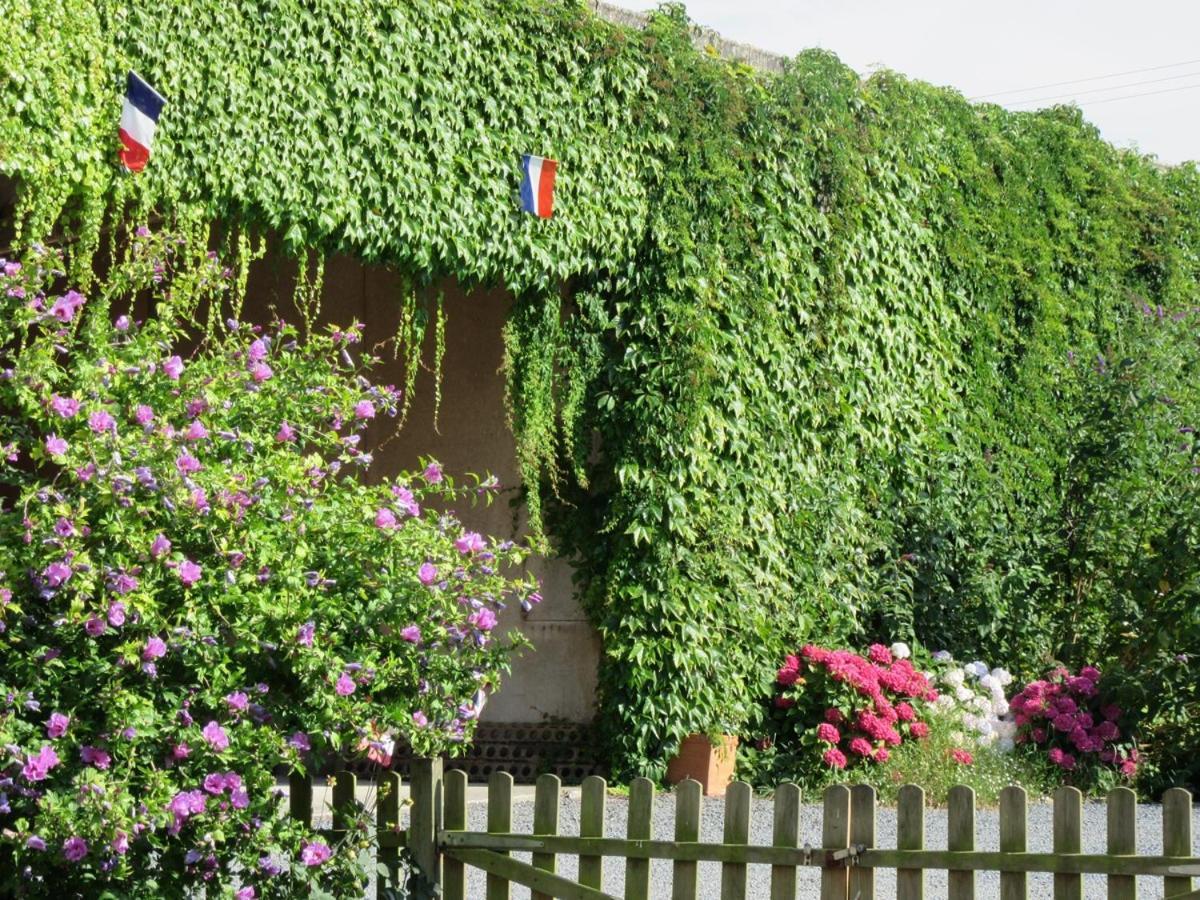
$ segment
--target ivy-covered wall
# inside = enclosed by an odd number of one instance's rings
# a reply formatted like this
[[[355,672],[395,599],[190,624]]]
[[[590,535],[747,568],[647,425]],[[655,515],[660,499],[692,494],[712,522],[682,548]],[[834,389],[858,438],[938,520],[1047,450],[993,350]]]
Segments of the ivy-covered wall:
[[[512,425],[534,515],[578,566],[584,603],[604,642],[601,720],[618,769],[654,771],[686,732],[741,728],[781,650],[810,634],[835,639],[886,628],[900,637],[941,628],[964,608],[979,627],[959,639],[1010,652],[1031,669],[1063,645],[1052,632],[1054,601],[1007,575],[1041,478],[1054,480],[1053,453],[1030,424],[1053,390],[1045,374],[1070,353],[1094,356],[1133,303],[1193,303],[1200,266],[1200,179],[1192,166],[1169,170],[1107,145],[1071,108],[1021,114],[970,105],[959,95],[883,72],[864,82],[827,52],[803,52],[779,74],[764,75],[693,48],[681,9],[669,7],[640,33],[597,20],[581,2],[542,0],[134,0],[0,0],[7,35],[1,70],[0,173],[18,177],[25,237],[58,227],[79,234],[81,254],[99,242],[103,217],[117,208],[210,218],[237,229],[228,241],[274,229],[297,251],[343,252],[394,267],[415,284],[443,278],[508,286],[517,298],[506,332]],[[114,166],[123,72],[134,67],[168,98],[148,169],[130,178]],[[516,200],[521,152],[560,160],[556,216],[546,223],[519,213]],[[1046,466],[995,471],[991,460],[1046,457]],[[1035,639],[1012,625],[1033,617],[1052,631]],[[981,491],[1008,477],[1009,494]],[[962,497],[952,511],[930,500]]]

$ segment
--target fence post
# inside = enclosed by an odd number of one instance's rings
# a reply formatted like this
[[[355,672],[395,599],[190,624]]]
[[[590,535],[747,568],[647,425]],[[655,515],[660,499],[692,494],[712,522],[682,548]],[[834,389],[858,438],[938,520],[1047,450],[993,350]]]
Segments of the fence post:
[[[725,797],[723,844],[728,845],[747,845],[749,838],[752,794],[752,790],[749,784],[739,781],[729,785]],[[724,862],[722,866],[721,885],[721,900],[745,900],[747,886],[747,867],[745,863],[736,863]]]
[[[602,838],[604,834],[605,812],[607,788],[605,780],[598,776],[589,776],[583,780],[581,791],[580,836]],[[580,885],[601,890],[603,885],[603,856],[581,855],[579,859],[579,874],[578,878]]]
[[[898,794],[897,815],[897,850],[923,850],[925,833],[924,820],[925,797],[923,789],[916,785],[909,784],[901,787]],[[897,900],[923,900],[924,876],[924,869],[907,869],[899,868],[896,875]]]
[[[702,804],[702,785],[697,781],[689,778],[677,783],[675,790],[675,827],[674,838],[676,842],[696,843],[699,839]],[[672,900],[696,900],[698,887],[697,880],[697,861],[676,860],[673,865],[672,886]]]
[[[461,831],[466,829],[467,796],[468,777],[466,772],[461,770],[452,770],[444,775],[445,799],[443,817],[445,830]],[[463,863],[447,858],[443,862],[443,900],[465,900],[466,894],[465,868]]]
[[[1181,788],[1173,788],[1164,793],[1162,800],[1163,830],[1163,850],[1165,856],[1192,856],[1192,832],[1191,793]],[[1166,877],[1164,881],[1164,897],[1169,898],[1190,892],[1192,888],[1192,877]]]
[[[513,777],[506,772],[496,771],[490,775],[488,786],[487,831],[491,834],[508,834],[511,830]],[[511,892],[508,880],[488,872],[486,880],[486,900],[510,900]],[[497,851],[507,855],[507,851]]]
[[[785,783],[776,788],[774,799],[773,846],[793,849],[799,847],[799,828],[801,804],[801,793],[797,784]],[[776,865],[771,868],[771,900],[796,900],[797,874],[795,866]]]
[[[1053,798],[1053,848],[1055,855],[1076,854],[1081,853],[1082,793],[1074,787],[1062,787],[1055,792]],[[1082,876],[1074,873],[1054,873],[1054,900],[1082,900]]]
[[[558,777],[549,773],[539,775],[536,783],[533,831],[534,835],[557,835],[558,827],[561,783]],[[556,870],[556,856],[552,853],[532,853],[531,864],[535,867],[553,874]],[[550,895],[537,891],[531,891],[531,900],[551,900]]]
[[[1107,797],[1107,853],[1112,856],[1133,855],[1137,854],[1136,831],[1136,796],[1132,790],[1121,787],[1111,790]],[[1107,892],[1108,900],[1136,900],[1136,878],[1130,875],[1109,875],[1107,879]]]
[[[1025,790],[1018,786],[1008,786],[1001,791],[999,814],[1000,844],[999,850],[1003,853],[1024,853],[1027,849],[1027,795]],[[1001,871],[1000,876],[1000,888],[1001,900],[1027,900],[1027,877],[1025,872],[1009,872]]]
[[[654,785],[648,778],[640,777],[633,780],[630,785],[628,808],[627,837],[631,840],[648,840],[652,838],[652,827],[654,796]],[[627,859],[625,874],[625,900],[649,900],[650,859]]]
[[[834,851],[848,849],[851,823],[850,790],[844,785],[835,785],[825,789],[822,830],[822,846],[826,857],[822,875],[821,900],[848,900],[848,875],[845,861],[833,861],[829,858]]]
[[[401,779],[397,773],[390,771],[381,772],[377,788],[376,826],[379,839],[377,846],[377,862],[387,868],[388,878],[377,877],[376,882],[377,888],[376,892],[377,900],[383,900],[389,887],[399,888],[398,848],[395,842],[399,834],[400,810],[399,795],[401,787]],[[388,836],[390,842],[384,847],[383,835]]]
[[[948,794],[948,842],[947,849],[951,851],[973,851],[975,847],[975,795],[973,789],[959,785],[951,788]],[[973,870],[949,870],[948,875],[948,900],[974,900],[976,878]]]
[[[872,786],[863,784],[853,786],[851,793],[851,844],[873,848],[875,844],[876,816],[876,792]],[[849,896],[861,900],[874,900],[875,894],[874,869],[858,866],[851,866],[849,873]]]
[[[437,832],[441,830],[443,791],[443,764],[441,758],[433,759],[414,759],[411,764],[410,775],[410,821],[408,831],[408,846],[413,856],[414,862],[428,881],[439,887],[442,883],[440,850],[437,845]]]

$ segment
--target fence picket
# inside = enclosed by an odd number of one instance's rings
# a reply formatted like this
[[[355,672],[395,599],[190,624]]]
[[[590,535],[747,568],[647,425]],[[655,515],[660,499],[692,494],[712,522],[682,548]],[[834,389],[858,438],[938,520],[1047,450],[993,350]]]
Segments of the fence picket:
[[[1162,799],[1163,833],[1163,855],[1183,857],[1192,855],[1192,798],[1189,792],[1181,788],[1174,788],[1165,792]],[[1190,876],[1164,878],[1164,897],[1169,898],[1187,893],[1192,890],[1192,880]]]
[[[702,787],[699,782],[689,778],[682,781],[676,786],[675,827],[674,839],[678,842],[698,843],[702,806]],[[672,886],[672,900],[696,900],[698,887],[697,874],[698,863],[694,861],[676,860],[673,865]]]
[[[1027,849],[1027,795],[1025,790],[1018,786],[1011,786],[1002,790],[1000,797],[999,820],[1000,841],[999,848],[1001,852],[1024,853]],[[1000,900],[1027,900],[1028,894],[1026,872],[1000,872]]]
[[[651,840],[654,797],[654,784],[648,778],[637,778],[631,781],[628,808],[627,837],[632,840]],[[650,859],[628,859],[626,863],[625,880],[625,900],[649,900]]]
[[[385,867],[388,873],[388,878],[376,877],[376,900],[383,900],[389,887],[398,888],[399,871],[398,866],[398,846],[395,840],[399,833],[400,811],[399,795],[401,787],[401,778],[396,772],[386,771],[381,774],[377,782],[376,825],[379,840],[376,850],[376,860],[379,865]],[[390,841],[383,840],[385,835],[391,837]]]
[[[466,829],[467,821],[467,800],[468,774],[462,770],[452,770],[444,775],[444,828],[449,831],[462,831]],[[443,865],[443,900],[466,900],[466,881],[464,864],[456,859],[444,858]]]
[[[871,785],[859,784],[851,788],[851,844],[873,848],[875,844],[876,820],[876,791]],[[851,866],[849,874],[849,896],[858,900],[875,900],[875,875],[873,867]]]
[[[607,791],[606,781],[598,776],[588,776],[582,783],[581,796],[580,837],[603,837]],[[579,855],[579,883],[583,886],[598,889],[602,889],[603,875],[603,856]]]
[[[924,824],[925,798],[923,788],[912,784],[901,787],[898,794],[897,815],[897,850],[924,850]],[[923,900],[924,892],[924,869],[898,869],[896,878],[897,890],[897,900]]]
[[[512,792],[513,780],[511,774],[499,771],[491,773],[488,784],[487,828],[489,834],[508,834],[511,830],[512,808]],[[486,900],[510,900],[511,893],[509,881],[501,876],[489,872],[486,881]],[[507,857],[508,852],[496,851]]]
[[[844,861],[835,861],[830,858],[835,851],[848,849],[850,834],[851,798],[849,789],[844,784],[828,787],[824,794],[822,833],[822,846],[826,857],[822,875],[821,900],[847,900],[848,875]]]
[[[309,775],[294,772],[289,775],[289,814],[291,818],[298,821],[306,828],[310,828],[312,824],[312,785]]]
[[[1078,789],[1071,787],[1061,787],[1053,794],[1053,849],[1057,855],[1081,853],[1082,795]],[[1054,900],[1082,900],[1082,876],[1074,873],[1054,873]]]
[[[774,797],[773,847],[795,848],[799,846],[799,830],[801,806],[801,791],[796,784],[786,783],[777,787]],[[774,865],[771,870],[771,889],[770,900],[795,900],[797,887],[797,872],[795,866]]]
[[[1112,855],[1136,855],[1136,796],[1133,791],[1127,788],[1116,788],[1109,792],[1107,799],[1107,852]],[[1107,877],[1107,900],[1136,900],[1136,881],[1133,876],[1111,875]]]
[[[959,785],[951,788],[948,794],[948,840],[947,849],[951,851],[973,851],[975,847],[975,795],[973,789]],[[976,879],[974,870],[948,870],[948,900],[974,900]]]
[[[750,785],[741,781],[730,784],[726,791],[725,798],[723,844],[728,845],[746,845],[749,840],[752,792]],[[724,862],[722,866],[721,883],[721,900],[745,900],[747,887],[747,867],[745,863]]]
[[[558,828],[561,782],[557,776],[547,773],[539,776],[536,783],[533,831],[534,835],[557,835]],[[556,856],[552,853],[533,853],[531,861],[533,866],[553,874],[556,870]],[[531,900],[552,900],[550,895],[537,891],[531,891]]]
[[[348,827],[349,820],[347,813],[354,803],[357,784],[355,775],[351,772],[343,770],[337,772],[333,778],[331,804],[333,829],[337,831],[345,831]]]

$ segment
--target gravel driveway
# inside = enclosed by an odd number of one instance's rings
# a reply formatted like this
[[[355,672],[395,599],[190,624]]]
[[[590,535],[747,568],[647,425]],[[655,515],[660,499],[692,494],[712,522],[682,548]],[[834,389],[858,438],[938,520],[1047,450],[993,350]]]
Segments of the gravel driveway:
[[[1144,854],[1161,854],[1161,808],[1153,803],[1138,806],[1138,852]],[[1083,852],[1104,852],[1107,815],[1103,804],[1085,804],[1083,822]],[[1029,848],[1031,852],[1051,850],[1051,806],[1047,803],[1029,804]],[[772,803],[768,800],[755,799],[752,810],[751,843],[771,844]],[[705,799],[700,840],[719,843],[722,830],[723,802],[719,799]],[[977,849],[998,850],[998,813],[994,810],[977,810]],[[660,794],[655,799],[654,837],[670,839],[674,826],[674,797]],[[943,849],[946,845],[946,816],[944,808],[926,811],[926,847]],[[651,897],[669,900],[671,885],[671,862],[655,860],[651,864]],[[620,837],[625,835],[627,805],[625,798],[608,798],[606,836]],[[820,845],[820,806],[804,806],[799,844]],[[700,898],[719,898],[720,889],[720,864],[699,863]],[[560,814],[560,833],[578,836],[580,807],[577,796],[564,796]],[[880,847],[895,847],[895,809],[880,808],[878,815],[877,834]],[[605,859],[604,891],[621,897],[624,868],[622,859]],[[769,897],[769,867],[760,865],[749,866],[749,898]],[[532,829],[533,803],[516,802],[513,809],[513,832],[528,834]],[[819,868],[800,869],[798,898],[816,898],[819,890]],[[999,876],[995,873],[978,873],[977,900],[992,900],[999,897]],[[926,898],[946,898],[946,873],[931,871],[927,873]],[[1052,895],[1050,875],[1029,875],[1029,897],[1046,899]],[[895,896],[894,871],[877,871],[877,895],[881,900]],[[1141,900],[1163,897],[1161,879],[1140,877],[1138,887]],[[485,831],[486,807],[478,802],[469,808],[468,824],[471,830]],[[1103,876],[1086,876],[1085,898],[1102,898],[1106,894]],[[468,897],[484,898],[484,876],[477,870],[469,870]],[[575,858],[560,857],[557,871],[567,877],[577,872]],[[530,895],[525,888],[513,886],[513,898],[520,900]],[[1200,834],[1200,808],[1193,815],[1193,834]],[[528,854],[514,854],[516,858],[528,861]]]

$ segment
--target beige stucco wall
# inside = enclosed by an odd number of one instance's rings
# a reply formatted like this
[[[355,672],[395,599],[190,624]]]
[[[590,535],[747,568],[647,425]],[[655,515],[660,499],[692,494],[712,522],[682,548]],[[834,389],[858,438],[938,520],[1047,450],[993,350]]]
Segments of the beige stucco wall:
[[[435,432],[433,380],[434,344],[432,323],[427,332],[424,352],[427,371],[420,373],[406,426],[377,453],[373,470],[383,477],[416,467],[420,456],[435,456],[451,476],[471,472],[496,475],[506,489],[490,507],[461,508],[456,511],[469,526],[494,536],[515,537],[519,531],[509,502],[519,484],[513,440],[505,418],[501,335],[512,297],[500,289],[466,293],[451,281],[442,285],[447,321],[441,405]],[[542,581],[544,601],[526,617],[514,606],[501,615],[501,627],[520,629],[535,645],[514,664],[512,673],[484,710],[484,722],[539,722],[548,718],[579,722],[592,720],[600,643],[574,596],[570,564],[559,558],[532,560],[530,570]],[[322,297],[322,319],[344,325],[355,319],[365,323],[365,347],[393,338],[400,318],[400,280],[384,268],[363,265],[348,257],[333,257],[326,265]],[[265,322],[273,304],[285,318],[295,318],[290,306],[296,263],[272,254],[252,267],[244,316],[252,321]],[[389,346],[375,380],[402,386],[403,365],[394,360]],[[395,422],[379,420],[369,438],[376,448],[391,433]]]

